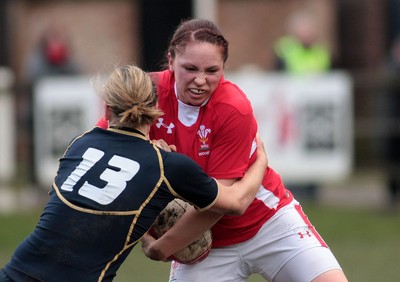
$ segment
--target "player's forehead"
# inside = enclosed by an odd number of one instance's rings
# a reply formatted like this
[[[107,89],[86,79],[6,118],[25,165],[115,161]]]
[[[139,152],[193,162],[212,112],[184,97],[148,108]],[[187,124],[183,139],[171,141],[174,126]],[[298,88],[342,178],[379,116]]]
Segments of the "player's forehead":
[[[198,66],[206,67],[206,68],[223,66],[224,62],[223,57],[223,49],[221,46],[206,42],[201,42],[195,41],[187,44],[184,48],[180,48],[179,52],[176,53],[176,60],[180,63],[192,64]]]

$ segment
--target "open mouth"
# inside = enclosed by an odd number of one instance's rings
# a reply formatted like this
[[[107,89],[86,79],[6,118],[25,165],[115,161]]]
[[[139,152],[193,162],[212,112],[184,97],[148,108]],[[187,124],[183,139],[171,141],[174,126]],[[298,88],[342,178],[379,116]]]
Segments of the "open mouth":
[[[192,89],[189,89],[191,93],[195,94],[196,95],[200,95],[205,93],[206,92],[205,90],[190,88]]]

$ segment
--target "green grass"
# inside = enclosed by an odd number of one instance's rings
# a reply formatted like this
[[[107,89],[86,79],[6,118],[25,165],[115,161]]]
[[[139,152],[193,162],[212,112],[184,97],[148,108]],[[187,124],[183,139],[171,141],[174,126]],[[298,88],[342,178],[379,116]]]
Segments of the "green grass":
[[[350,281],[379,281],[386,282],[399,281],[400,277],[400,269],[399,265],[400,257],[400,213],[391,212],[341,209],[324,209],[315,206],[305,208],[306,212],[313,223],[317,228],[334,253],[341,264]]]
[[[361,281],[365,282],[374,281],[386,282],[399,281],[400,275],[400,214],[386,212],[351,209],[329,208],[308,204],[302,206],[306,213],[335,254],[345,271],[350,281]],[[4,265],[8,260],[14,249],[18,244],[34,227],[39,217],[39,212],[0,215],[0,266]],[[155,262],[148,259],[140,252],[139,248],[135,248],[119,272],[115,282],[136,281],[167,281],[169,267],[168,263]],[[248,281],[255,282],[264,280],[254,274]]]

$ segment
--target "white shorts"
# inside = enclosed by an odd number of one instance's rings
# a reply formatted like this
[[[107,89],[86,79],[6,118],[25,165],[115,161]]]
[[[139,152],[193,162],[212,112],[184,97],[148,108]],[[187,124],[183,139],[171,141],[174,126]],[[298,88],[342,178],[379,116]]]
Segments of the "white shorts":
[[[341,268],[331,251],[304,214],[298,202],[294,200],[291,204],[283,208],[268,221],[253,238],[245,242],[227,247],[212,249],[208,257],[202,262],[192,265],[188,265],[172,262],[169,282],[176,282],[202,282],[206,281],[219,282],[226,281],[233,282],[246,281],[251,274],[257,273],[271,282],[287,282],[291,281],[306,282],[310,281],[319,275],[329,270]]]

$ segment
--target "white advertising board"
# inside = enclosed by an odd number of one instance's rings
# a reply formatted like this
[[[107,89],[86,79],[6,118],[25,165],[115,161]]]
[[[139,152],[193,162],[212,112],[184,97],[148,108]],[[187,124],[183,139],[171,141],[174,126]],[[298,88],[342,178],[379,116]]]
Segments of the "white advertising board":
[[[103,112],[103,107],[97,94],[90,82],[90,78],[83,76],[68,76],[66,77],[49,77],[41,79],[36,85],[34,89],[34,138],[35,174],[39,183],[45,187],[50,187],[58,167],[58,160],[62,156],[70,141],[83,132],[92,128],[100,118]]]
[[[7,182],[11,180],[15,176],[16,168],[16,123],[15,106],[14,99],[11,93],[0,90],[0,126],[1,130],[0,147],[0,182]]]
[[[247,71],[232,73],[228,73],[225,77],[238,85],[247,95],[252,104],[259,127],[259,133],[265,144],[270,166],[276,170],[286,181],[307,182],[320,182],[341,180],[348,176],[352,169],[353,157],[353,122],[352,99],[352,83],[350,78],[345,72],[334,72],[327,74],[311,76],[291,76],[283,74]]]

